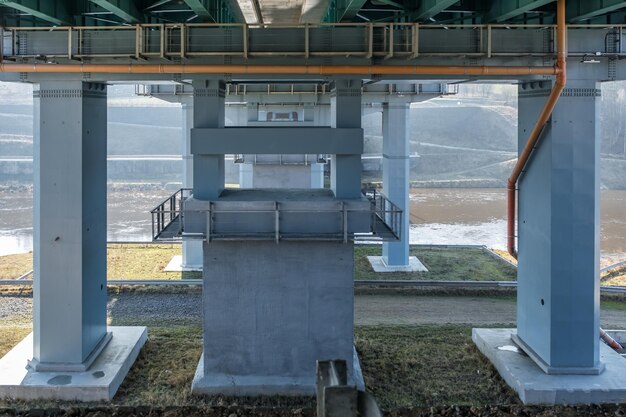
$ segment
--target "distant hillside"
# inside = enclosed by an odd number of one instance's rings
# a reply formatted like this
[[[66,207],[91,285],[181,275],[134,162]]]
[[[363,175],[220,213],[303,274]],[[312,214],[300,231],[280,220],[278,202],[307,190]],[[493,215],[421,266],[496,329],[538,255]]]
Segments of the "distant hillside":
[[[414,104],[411,110],[411,152],[421,156],[412,164],[411,179],[423,186],[503,186],[515,162],[517,145],[517,115],[515,85],[464,85],[458,95],[439,98]],[[109,88],[108,151],[110,155],[175,155],[181,153],[181,111],[179,106],[153,98],[133,96],[134,88],[126,86]],[[605,83],[603,87],[602,112],[602,187],[626,189],[626,83]],[[0,83],[0,156],[32,156],[32,88],[28,85]],[[373,113],[363,116],[363,127],[365,131],[365,153],[382,154],[382,113]],[[367,173],[368,178],[380,177],[380,172]]]

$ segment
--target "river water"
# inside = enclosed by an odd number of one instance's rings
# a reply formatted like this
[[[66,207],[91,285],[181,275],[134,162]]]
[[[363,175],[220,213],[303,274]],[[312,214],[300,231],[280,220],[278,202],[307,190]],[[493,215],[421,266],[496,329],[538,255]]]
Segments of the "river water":
[[[483,244],[493,248],[506,248],[506,191],[502,189],[412,189],[411,194],[411,243],[428,244]],[[172,193],[173,189],[140,186],[135,188],[110,189],[108,197],[108,240],[113,241],[149,241],[151,230],[149,210],[155,206]],[[0,255],[32,250],[32,192],[22,190],[11,192],[6,191],[0,192]],[[601,250],[604,260],[626,259],[626,191],[603,190],[601,202]]]

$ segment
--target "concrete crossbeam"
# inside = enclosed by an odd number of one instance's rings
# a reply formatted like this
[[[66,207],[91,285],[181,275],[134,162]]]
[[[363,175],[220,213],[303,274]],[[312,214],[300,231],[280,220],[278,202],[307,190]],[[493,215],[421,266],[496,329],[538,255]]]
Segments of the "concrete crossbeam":
[[[342,155],[359,154],[363,153],[363,132],[362,128],[338,129],[319,127],[264,127],[260,128],[250,127],[231,127],[223,129],[219,128],[194,128],[191,132],[191,147],[193,155],[208,154],[338,154]]]

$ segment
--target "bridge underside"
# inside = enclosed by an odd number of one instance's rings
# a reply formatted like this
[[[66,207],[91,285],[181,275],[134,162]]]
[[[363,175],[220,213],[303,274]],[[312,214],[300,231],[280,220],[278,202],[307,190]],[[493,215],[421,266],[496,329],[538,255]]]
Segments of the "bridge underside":
[[[220,392],[232,381],[268,382],[272,393],[306,392],[314,381],[314,360],[333,358],[352,362],[352,243],[358,233],[369,233],[382,221],[388,229],[383,254],[388,264],[408,264],[408,173],[410,132],[420,128],[409,124],[410,103],[449,92],[451,83],[507,81],[519,84],[519,139],[521,152],[554,83],[555,55],[554,1],[486,2],[423,0],[413,5],[385,1],[386,7],[405,11],[371,21],[377,11],[363,10],[378,2],[293,3],[330,24],[298,21],[294,26],[256,25],[247,20],[295,19],[291,10],[271,13],[272,2],[184,1],[183,10],[170,12],[180,19],[192,12],[191,21],[165,21],[158,16],[170,2],[89,1],[95,12],[78,10],[83,19],[95,20],[100,7],[127,23],[120,26],[75,26],[77,13],[63,1],[48,9],[35,7],[42,2],[22,0],[1,3],[2,20],[15,25],[1,30],[0,80],[35,83],[35,128],[34,250],[35,264],[33,349],[29,372],[78,372],[89,368],[110,339],[106,323],[106,83],[143,82],[156,94],[167,94],[185,106],[186,185],[193,189],[168,228],[158,229],[163,235],[177,229],[183,236],[203,241],[205,300],[204,356],[196,374],[196,392]],[[568,11],[569,22],[605,21],[599,26],[569,25],[568,83],[542,133],[539,145],[519,182],[519,216],[518,327],[513,340],[533,358],[528,366],[545,374],[598,376],[610,364],[626,380],[625,362],[607,360],[599,345],[599,104],[602,81],[626,79],[626,50],[619,21],[624,4],[616,1],[603,2],[603,7],[588,7],[589,2],[570,1]],[[327,190],[289,190],[277,197],[254,198],[245,189],[234,194],[225,188],[226,155],[330,155],[330,185]],[[383,114],[383,185],[387,197],[379,206],[361,195],[362,104],[377,103]],[[251,106],[267,100],[303,107],[329,103],[328,122],[296,120],[279,128],[249,116],[241,128],[226,128],[224,112],[226,98]],[[625,401],[625,393],[598,384],[598,390],[583,388],[573,397],[582,402]],[[0,386],[0,394],[32,398],[32,390]],[[339,277],[322,268],[323,280],[314,272],[315,265],[335,262]],[[310,230],[317,227],[329,229],[333,239],[323,242]],[[62,387],[55,391],[61,399],[82,399],[76,392]],[[546,396],[531,400],[542,402],[570,401],[572,397]],[[307,251],[311,253],[306,274],[297,268]],[[23,27],[30,20],[35,26],[45,20],[56,27]],[[289,233],[300,234],[301,241],[288,241]],[[267,360],[279,350],[282,361]],[[269,329],[267,323],[281,323],[281,329]],[[244,388],[228,393],[252,394]],[[354,221],[353,210],[365,216]],[[597,380],[585,379],[586,388]]]

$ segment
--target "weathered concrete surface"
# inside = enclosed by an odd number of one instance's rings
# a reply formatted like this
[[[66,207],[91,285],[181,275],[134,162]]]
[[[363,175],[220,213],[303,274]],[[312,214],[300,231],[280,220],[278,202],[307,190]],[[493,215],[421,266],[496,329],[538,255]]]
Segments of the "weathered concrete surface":
[[[354,298],[353,293],[353,244],[325,242],[282,242],[218,241],[204,245],[203,326],[204,330],[203,375],[197,375],[192,389],[195,393],[218,392],[239,395],[314,393],[316,361],[321,358],[345,359],[350,363],[350,380],[354,381],[352,361],[353,353]]]
[[[26,367],[33,354],[33,333],[30,334],[0,360],[0,398],[4,398],[28,400],[40,400],[47,399],[75,401],[100,401],[112,399],[137,357],[147,338],[147,327],[108,327],[113,337],[87,371],[79,372],[36,372]]]
[[[408,265],[389,265],[387,264],[384,256],[367,256],[367,258],[374,271],[379,273],[390,272],[428,272],[428,270],[417,257],[411,255],[408,259]]]
[[[472,339],[482,353],[490,360],[504,380],[517,392],[524,404],[541,404],[545,405],[566,404],[585,404],[622,403],[626,401],[626,360],[620,355],[604,344],[600,344],[600,361],[606,365],[606,369],[600,375],[548,375],[529,357],[516,347],[510,336],[516,333],[516,329],[473,329]]]

